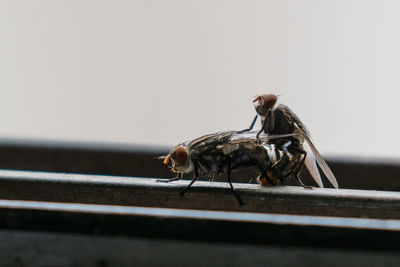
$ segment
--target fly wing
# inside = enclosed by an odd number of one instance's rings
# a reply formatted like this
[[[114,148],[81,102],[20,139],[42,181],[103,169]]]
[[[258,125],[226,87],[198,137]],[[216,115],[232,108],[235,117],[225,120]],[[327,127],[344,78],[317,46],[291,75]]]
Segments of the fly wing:
[[[306,141],[311,150],[315,157],[318,164],[324,173],[335,188],[338,188],[338,184],[336,179],[334,175],[329,167],[318,151],[313,143],[312,143],[308,129],[305,126],[293,111],[288,107],[284,105],[279,105],[278,108],[282,110],[286,116],[295,127],[300,134]],[[312,175],[314,179],[319,185],[320,175],[318,179]],[[310,172],[312,174],[312,172],[307,164],[306,165]],[[310,167],[313,168],[313,172],[315,171],[315,167]],[[312,153],[307,153],[310,154]],[[307,162],[307,157],[306,160]]]
[[[224,132],[220,132],[203,136],[188,142],[187,146],[189,151],[192,155],[204,153],[213,149],[218,145],[221,144],[226,143],[234,132],[232,131],[228,131]]]
[[[229,142],[234,142],[238,143],[243,142],[248,142],[249,140],[256,141],[257,139],[257,135],[259,131],[250,131],[252,132],[236,133],[234,134],[230,137]],[[270,135],[262,134],[259,136],[259,140],[262,141],[267,141],[272,139],[276,139],[294,136],[298,134],[294,133],[290,133],[288,134],[282,134]]]
[[[267,141],[273,139],[278,139],[288,137],[296,136],[298,134],[294,133],[290,133],[288,134],[284,134],[268,135],[270,134],[266,135],[260,136],[260,139],[263,140]]]
[[[245,132],[237,132],[235,133],[231,136],[229,141],[246,140],[251,140],[255,139],[258,132],[259,131],[249,131]]]
[[[314,145],[308,135],[303,135],[306,141],[314,154],[318,164],[321,168],[324,173],[333,186],[337,189],[338,188],[338,184],[336,179],[334,175],[331,170]]]
[[[306,158],[304,163],[310,174],[319,187],[322,188],[324,187],[323,184],[317,165],[316,160],[314,154],[311,149],[310,147],[309,149],[308,142],[306,146],[305,145],[305,150],[307,150]]]

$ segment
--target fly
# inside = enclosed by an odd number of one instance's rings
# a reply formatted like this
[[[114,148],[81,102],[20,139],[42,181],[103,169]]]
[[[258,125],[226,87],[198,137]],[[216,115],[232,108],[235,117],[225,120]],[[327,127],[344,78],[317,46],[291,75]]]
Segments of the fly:
[[[257,135],[257,139],[259,139],[261,134],[272,135],[295,134],[289,140],[281,139],[277,140],[278,147],[288,153],[301,154],[302,158],[298,162],[298,166],[295,170],[297,173],[293,173],[299,182],[304,187],[306,187],[299,178],[298,173],[304,163],[312,176],[312,177],[320,187],[324,187],[316,163],[316,161],[332,185],[336,188],[338,188],[338,183],[333,173],[312,142],[310,134],[306,127],[292,110],[285,105],[281,104],[276,107],[277,96],[273,94],[259,96],[253,100],[257,114],[249,129],[243,131],[247,131],[252,129],[258,116],[261,117],[262,126]],[[304,149],[304,145],[311,150],[307,153]]]
[[[257,180],[264,185],[277,185],[282,183],[293,173],[297,171],[298,163],[301,159],[301,154],[287,150],[285,146],[281,146],[279,140],[285,140],[294,136],[293,133],[278,135],[258,136],[257,132],[227,131],[206,135],[193,140],[182,143],[173,148],[168,155],[164,157],[164,164],[168,164],[173,172],[177,173],[177,177],[166,180],[157,180],[161,182],[168,182],[181,179],[185,173],[194,173],[193,179],[181,193],[182,196],[202,174],[211,178],[218,174],[226,173],[230,188],[240,205],[243,205],[243,201],[234,188],[231,181],[231,172],[236,169],[247,167],[253,168],[258,174]]]
[[[175,178],[157,181],[168,182],[181,179],[185,173],[194,173],[193,178],[181,193],[182,196],[202,174],[211,178],[218,174],[226,173],[229,187],[241,206],[243,202],[231,183],[231,172],[236,169],[247,167],[253,168],[258,174],[257,180],[262,186],[277,185],[282,184],[288,177],[295,177],[302,187],[311,188],[303,184],[299,176],[300,171],[305,163],[312,177],[320,187],[324,187],[316,163],[316,161],[334,187],[338,188],[336,178],[312,142],[309,131],[291,109],[281,104],[276,107],[277,96],[271,94],[257,97],[254,101],[257,114],[249,128],[241,131],[227,131],[206,135],[193,140],[182,143],[173,148],[168,155],[164,157],[164,162],[177,174]],[[263,124],[259,131],[251,131],[259,115]],[[304,147],[309,147],[310,152],[307,153]]]

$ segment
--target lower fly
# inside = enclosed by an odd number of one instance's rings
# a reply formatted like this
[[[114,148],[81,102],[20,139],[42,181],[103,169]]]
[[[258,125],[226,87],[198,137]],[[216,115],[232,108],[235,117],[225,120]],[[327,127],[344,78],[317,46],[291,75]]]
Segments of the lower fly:
[[[231,171],[249,167],[254,169],[258,175],[257,179],[262,186],[282,184],[288,177],[293,176],[297,177],[305,157],[299,150],[293,148],[296,141],[294,134],[274,135],[257,137],[257,132],[244,132],[230,131],[211,134],[180,144],[173,149],[164,159],[164,164],[168,164],[172,171],[177,173],[177,177],[166,180],[158,180],[168,182],[180,179],[184,173],[194,173],[193,179],[181,193],[182,196],[193,184],[198,179],[199,175],[204,175],[209,177],[219,174],[225,173],[232,192],[241,206],[244,202],[234,189],[231,180]]]

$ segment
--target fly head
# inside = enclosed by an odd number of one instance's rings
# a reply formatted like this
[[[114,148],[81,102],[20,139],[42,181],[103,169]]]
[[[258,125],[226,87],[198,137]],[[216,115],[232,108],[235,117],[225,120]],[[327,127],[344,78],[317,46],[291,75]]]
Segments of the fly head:
[[[173,172],[186,173],[190,172],[192,169],[192,165],[189,156],[187,148],[183,145],[179,145],[172,149],[171,151],[165,158],[163,163],[169,166]]]
[[[255,107],[257,114],[264,118],[267,115],[268,111],[273,109],[277,101],[277,96],[273,94],[265,94],[267,95],[263,95],[259,96],[252,101],[255,103]]]

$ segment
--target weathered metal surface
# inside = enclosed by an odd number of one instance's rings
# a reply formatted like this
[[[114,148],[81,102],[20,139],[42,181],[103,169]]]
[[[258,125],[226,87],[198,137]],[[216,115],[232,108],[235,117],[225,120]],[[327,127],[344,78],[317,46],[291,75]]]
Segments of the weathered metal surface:
[[[255,184],[233,184],[245,202],[245,206],[239,206],[226,183],[214,182],[196,182],[192,188],[182,197],[178,194],[189,182],[188,180],[178,181],[170,183],[158,183],[155,179],[126,177],[67,174],[1,170],[0,175],[0,198],[5,199],[85,203],[142,206],[210,210],[241,211],[263,213],[299,214],[312,215],[354,217],[389,218],[400,219],[400,192],[335,189],[305,189],[301,187],[292,187],[288,186],[264,188]]]
[[[168,153],[168,147],[143,146],[124,144],[113,144],[48,141],[8,139],[0,139],[0,169],[7,169],[45,171],[76,173],[99,174],[144,177],[172,177],[172,173],[156,157]],[[400,191],[400,160],[382,160],[369,158],[337,157],[327,157],[327,161],[337,178],[341,188],[377,190]],[[247,183],[252,175],[246,171],[233,173],[233,181]],[[314,185],[312,180],[305,175],[304,180],[306,184]],[[286,185],[298,185],[293,179],[287,181]],[[223,177],[216,180],[224,181]]]

